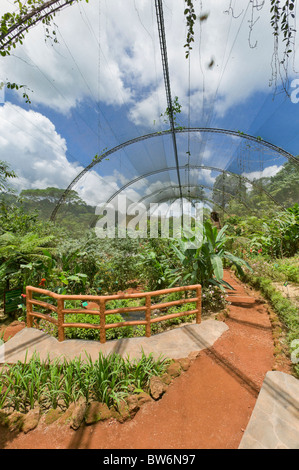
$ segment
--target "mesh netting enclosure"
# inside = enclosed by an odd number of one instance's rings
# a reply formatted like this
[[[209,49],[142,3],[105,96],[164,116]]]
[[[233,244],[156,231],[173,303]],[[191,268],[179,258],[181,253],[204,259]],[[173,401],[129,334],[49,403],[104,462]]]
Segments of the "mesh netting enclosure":
[[[253,192],[271,206],[285,208],[284,201],[273,196],[267,189],[267,183],[261,176],[266,168],[281,167],[289,162],[297,165],[296,159],[285,151],[259,139],[236,132],[213,129],[185,129],[175,130],[179,160],[178,172],[173,153],[171,132],[158,133],[134,139],[96,159],[80,173],[70,185],[52,214],[53,221],[62,213],[64,218],[69,216],[65,202],[70,191],[81,192],[84,188],[85,196],[91,206],[95,208],[107,203],[118,207],[119,197],[125,199],[128,206],[134,203],[142,203],[149,212],[151,205],[164,202],[177,203],[179,209],[184,211],[184,202],[200,202],[211,210],[228,211],[235,206],[231,204],[234,200],[247,212],[254,211],[255,207],[252,197]],[[86,223],[92,225],[96,218],[92,215]]]
[[[82,0],[57,12],[53,26],[55,37],[40,23],[31,29],[22,46],[18,44],[15,54],[0,58],[4,73],[14,72],[17,79],[32,89],[32,105],[20,105],[20,95],[9,94],[0,112],[3,128],[11,133],[10,163],[18,176],[14,185],[31,204],[41,208],[45,198],[49,204],[41,210],[43,217],[72,226],[76,217],[82,230],[95,226],[98,208],[108,203],[116,207],[120,199],[125,200],[127,207],[135,203],[150,211],[154,204],[173,204],[178,212],[183,212],[191,205],[197,204],[221,214],[252,213],[258,215],[259,210],[268,207],[283,209],[299,200],[298,194],[283,194],[271,185],[275,176],[298,167],[296,132],[296,103],[285,93],[276,93],[277,83],[269,91],[269,77],[273,76],[273,38],[267,5],[241,0],[236,11],[229,0],[195,2],[194,42],[187,55],[186,42],[188,31],[184,9],[186,2],[174,0],[155,1],[115,0],[111,2],[100,0],[86,4]],[[8,1],[1,9],[1,13],[13,8]],[[35,190],[52,188],[52,192],[37,194]]]

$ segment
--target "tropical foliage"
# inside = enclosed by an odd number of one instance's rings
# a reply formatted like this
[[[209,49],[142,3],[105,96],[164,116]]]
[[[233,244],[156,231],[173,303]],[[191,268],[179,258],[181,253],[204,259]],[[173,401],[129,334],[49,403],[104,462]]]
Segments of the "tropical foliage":
[[[294,256],[299,247],[299,207],[297,203],[285,210],[277,211],[275,215],[258,217],[254,216],[231,216],[226,219],[229,233],[233,235],[233,239],[235,244],[235,250],[238,246],[239,251],[245,251],[251,256],[262,253],[273,258],[278,258]]]
[[[177,256],[180,262],[180,268],[177,270],[179,274],[175,281],[179,281],[183,284],[187,283],[192,284],[200,283],[204,288],[211,283],[222,289],[226,287],[232,288],[228,283],[223,280],[223,272],[224,261],[234,265],[241,274],[242,272],[242,266],[246,266],[250,268],[247,262],[241,258],[239,258],[225,249],[229,238],[226,236],[227,224],[218,232],[217,228],[208,220],[203,223],[192,230],[188,237],[185,237],[173,244],[173,249]]]
[[[267,282],[298,282],[299,207],[296,198],[295,182],[298,169],[290,162],[268,181],[262,181],[273,195],[283,198],[289,193],[292,205],[285,209],[271,208],[259,195],[259,191],[242,186],[242,197],[251,208],[257,200],[260,209],[244,213],[244,207],[237,198],[224,200],[226,209],[236,208],[234,215],[220,217],[222,228],[218,228],[211,222],[209,214],[205,212],[203,224],[193,223],[190,231],[184,230],[182,238],[174,239],[153,238],[135,239],[131,238],[99,239],[92,228],[82,232],[81,225],[82,217],[91,213],[75,192],[71,193],[67,204],[69,213],[80,214],[72,218],[71,231],[59,223],[54,224],[45,218],[45,213],[50,213],[64,191],[54,188],[24,191],[21,198],[3,191],[0,215],[0,290],[7,288],[20,288],[25,292],[26,285],[40,286],[59,293],[76,294],[110,294],[132,288],[148,291],[189,284],[201,284],[203,315],[209,312],[216,312],[226,307],[225,288],[230,287],[223,278],[225,268],[232,267],[241,278],[262,287],[269,298],[280,312],[281,318],[289,332],[289,344],[297,334],[297,327],[295,311],[289,300],[278,295]],[[127,326],[107,330],[107,340],[145,335],[145,326]],[[98,330],[79,328],[66,328],[66,337],[98,340]],[[157,333],[182,322],[192,321],[193,317],[183,317],[152,324],[152,333]],[[74,313],[67,316],[66,321],[78,323],[98,323],[96,315],[78,315]],[[145,304],[137,300],[132,301],[124,300],[109,302],[108,308],[112,309],[130,306],[139,307],[141,312]],[[39,328],[54,336],[58,336],[54,326],[40,319]],[[2,165],[3,188],[14,174],[7,165]],[[167,314],[194,309],[194,304],[188,303],[181,306],[170,307]],[[237,193],[240,188],[241,180],[232,177],[226,190]],[[113,323],[125,321],[126,315],[112,314],[106,319]],[[158,300],[165,302],[182,299],[182,293],[175,293]],[[25,319],[26,310],[21,297],[18,318]],[[221,186],[229,182],[218,179],[215,195],[221,193]],[[53,401],[57,394],[53,389]],[[286,192],[289,184],[290,192]],[[83,307],[77,305],[70,308]]]

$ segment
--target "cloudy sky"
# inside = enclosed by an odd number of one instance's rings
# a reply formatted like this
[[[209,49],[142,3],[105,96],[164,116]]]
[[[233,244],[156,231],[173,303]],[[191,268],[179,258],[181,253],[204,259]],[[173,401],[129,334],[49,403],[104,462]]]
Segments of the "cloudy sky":
[[[146,134],[169,128],[163,116],[167,106],[154,0],[89,0],[88,4],[82,1],[58,13],[53,26],[58,42],[45,38],[45,28],[42,24],[31,29],[22,46],[18,46],[9,57],[0,57],[0,79],[26,85],[32,104],[26,104],[21,93],[7,91],[0,107],[0,159],[8,161],[19,177],[14,183],[17,189],[55,187],[66,188],[79,173],[93,160],[94,156],[130,140]],[[209,13],[205,22],[196,21],[195,32],[196,39],[188,61],[185,57],[186,30],[183,0],[163,0],[163,7],[172,98],[177,96],[182,109],[177,118],[177,125],[188,127],[212,127],[238,131],[262,138],[294,154],[299,154],[298,122],[299,118],[299,104],[282,93],[275,94],[275,87],[269,83],[272,75],[273,39],[267,1],[263,8],[251,10],[252,5],[259,3],[246,0],[195,0],[196,14]],[[175,165],[170,137],[159,137],[145,140],[115,153],[85,175],[74,188],[88,202],[95,204],[112,195],[131,180],[136,181],[126,187],[126,194],[134,201],[165,186],[177,186],[176,171],[165,172],[161,170]],[[181,174],[183,183],[211,186],[218,174],[215,168],[233,169],[251,178],[262,176],[270,176],[276,173],[284,161],[274,152],[246,147],[238,138],[213,136],[204,133],[182,134],[178,136],[180,165],[193,164],[187,175],[184,169]],[[290,59],[289,76],[289,89],[295,99],[299,66],[298,57],[295,53]],[[0,14],[16,9],[13,0],[1,0]],[[255,23],[250,33],[250,19]],[[198,170],[197,165],[206,165],[203,170]],[[151,176],[147,174],[157,170],[161,171]],[[191,155],[189,161],[185,154],[190,151]]]

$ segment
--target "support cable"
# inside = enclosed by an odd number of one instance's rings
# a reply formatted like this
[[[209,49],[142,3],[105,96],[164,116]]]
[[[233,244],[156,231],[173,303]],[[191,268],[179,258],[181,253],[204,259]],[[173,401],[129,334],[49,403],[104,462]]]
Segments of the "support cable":
[[[157,19],[161,53],[165,87],[166,91],[166,95],[168,108],[169,113],[168,114],[171,129],[173,145],[176,165],[178,181],[179,186],[180,190],[180,197],[183,206],[183,199],[180,174],[178,156],[176,137],[174,122],[173,110],[171,92],[169,72],[167,53],[163,12],[162,0],[155,0],[156,13]]]

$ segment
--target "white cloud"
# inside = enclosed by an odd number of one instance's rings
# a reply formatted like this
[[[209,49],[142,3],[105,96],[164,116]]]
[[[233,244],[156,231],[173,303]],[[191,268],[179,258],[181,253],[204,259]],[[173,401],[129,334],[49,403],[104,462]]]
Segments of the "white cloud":
[[[190,171],[190,176],[196,179],[198,184],[211,185],[213,185],[216,179],[216,177],[212,175],[212,170],[206,169],[199,169],[191,168]]]
[[[86,6],[77,3],[56,15],[55,22],[58,26],[57,32],[58,44],[52,44],[49,40],[45,42],[45,33],[43,25],[39,25],[31,29],[22,46],[18,46],[10,57],[1,58],[2,78],[28,85],[33,91],[30,95],[34,104],[42,104],[64,113],[75,107],[86,97],[98,101],[100,97],[105,104],[120,105],[127,102],[131,99],[131,89],[124,86],[122,72],[117,60],[119,54],[113,55],[109,52],[109,42],[112,38],[103,33],[100,37],[101,55],[99,49],[99,22],[98,7],[96,3]],[[4,1],[0,8],[0,13],[11,9],[9,2]]]
[[[15,105],[7,103],[0,108],[0,154],[10,165],[17,175],[17,178],[11,180],[11,185],[18,191],[25,189],[44,189],[48,187],[66,188],[84,168],[82,165],[70,162],[67,158],[67,143],[57,132],[52,122],[45,116],[32,110],[27,111]],[[104,202],[130,180],[125,177],[116,169],[112,167],[111,175],[102,176],[95,170],[91,170],[84,175],[73,188],[79,194],[81,198],[89,204],[94,205]],[[139,201],[144,190],[148,185],[147,180],[143,179],[121,192],[129,199],[133,201]]]
[[[67,149],[66,141],[57,132],[52,122],[46,117],[41,114],[31,110],[27,111],[15,105],[7,103],[0,109],[0,123],[1,135],[6,137],[0,139],[0,155],[8,162],[18,177],[10,180],[11,185],[18,191],[25,189],[44,189],[48,187],[66,188],[83,169],[81,165],[69,162],[66,155]],[[115,178],[102,178],[94,171],[90,171],[88,175],[88,184],[80,184],[76,189],[81,197],[90,204],[97,202],[100,194],[103,198],[106,193],[113,192],[119,189]]]
[[[44,26],[39,25],[31,29],[22,46],[18,46],[11,57],[0,58],[1,78],[27,85],[34,91],[31,95],[34,110],[27,111],[7,103],[0,110],[0,150],[2,158],[9,162],[18,175],[17,188],[43,188],[50,186],[65,188],[82,169],[82,165],[69,162],[67,158],[67,141],[58,133],[50,119],[40,112],[39,104],[44,105],[65,115],[74,109],[78,110],[83,100],[89,99],[95,108],[97,102],[111,106],[110,124],[116,135],[122,135],[122,129],[114,129],[113,110],[119,115],[126,114],[133,124],[152,126],[166,107],[165,91],[154,3],[147,0],[115,0],[103,2],[80,2],[58,14],[55,19],[58,29],[59,44],[44,43]],[[237,13],[242,13],[237,19],[223,13],[228,8],[229,0],[203,1],[203,10],[209,12],[208,20],[202,24],[201,36],[199,21],[195,26],[196,41],[191,52],[191,75],[189,84],[188,65],[184,48],[186,29],[183,12],[183,1],[169,0],[163,3],[172,97],[178,96],[183,112],[179,117],[187,123],[190,83],[191,125],[202,125],[213,122],[208,120],[214,104],[215,117],[222,117],[235,105],[241,103],[258,91],[267,91],[271,71],[270,62],[273,50],[273,37],[270,25],[270,15],[267,4],[257,13],[260,17],[253,30],[253,41],[258,40],[257,48],[251,49],[248,43],[250,10],[243,16],[249,0],[239,0]],[[110,176],[103,178],[92,170],[75,188],[86,201],[93,202],[112,194],[129,180],[118,171],[111,169]],[[125,190],[132,200],[137,200],[145,190],[151,191],[165,184],[158,180],[151,184],[144,179]],[[228,165],[223,154],[205,146],[200,159],[215,166],[218,160],[220,166]],[[194,171],[191,175],[196,182],[211,185],[215,180],[210,170]],[[12,9],[12,3],[7,0],[1,0],[0,15]],[[263,176],[272,176],[280,169],[276,165],[264,169]],[[191,138],[191,144],[200,139],[204,140],[204,136],[193,134]],[[261,177],[260,172],[250,172],[248,178]],[[206,66],[214,56],[215,66],[210,69]],[[198,14],[201,2],[195,2]]]
[[[165,91],[164,87],[160,87],[160,88],[150,93],[144,98],[134,103],[129,112],[128,115],[131,121],[138,125],[146,125],[151,127],[157,123],[160,123],[163,127],[164,123],[164,118],[160,115],[164,113],[167,106],[166,102]]]
[[[250,180],[251,181],[262,178],[268,178],[273,176],[277,174],[282,168],[282,166],[273,165],[266,168],[261,171],[256,171],[248,173],[242,173],[242,176],[244,176]]]
[[[1,72],[11,80],[26,84],[35,91],[32,97],[34,101],[66,113],[87,97],[114,106],[126,106],[126,112],[135,124],[152,124],[166,105],[162,66],[154,3],[147,0],[115,0],[111,2],[80,2],[57,14],[54,21],[58,26],[58,44],[45,43],[43,26],[39,25],[31,29],[22,46],[18,46],[14,53],[19,57],[1,58]],[[253,28],[252,43],[257,42],[257,48],[250,48],[248,41],[250,8],[244,17],[248,1],[242,0],[238,1],[238,12],[242,13],[237,19],[223,12],[229,7],[227,0],[203,2],[204,11],[209,11],[209,17],[202,25],[202,31],[198,20],[195,25],[195,41],[191,55],[191,74],[190,83],[192,115],[196,121],[211,111],[216,91],[215,112],[221,117],[234,105],[244,101],[256,91],[267,91],[271,70],[271,59],[273,51],[273,36],[270,24],[270,16],[268,5],[258,12],[259,19]],[[188,113],[188,101],[189,85],[188,62],[185,58],[186,29],[182,3],[175,0],[164,3],[164,16],[172,95],[178,96],[184,112]],[[8,0],[1,0],[0,13],[13,8]],[[212,56],[215,60],[214,68],[207,68]],[[195,2],[198,15],[201,4]]]
[[[77,174],[76,168],[68,162],[65,154],[67,149],[65,140],[57,133],[53,124],[48,118],[32,110],[28,111],[7,102],[0,110],[0,114],[1,136],[6,137],[0,141],[0,149],[2,157],[9,162],[11,166],[19,177],[28,181],[28,185],[32,184],[36,181],[42,181],[46,184],[53,183],[53,176],[56,182],[55,186],[60,187]]]

